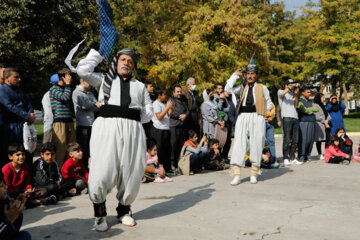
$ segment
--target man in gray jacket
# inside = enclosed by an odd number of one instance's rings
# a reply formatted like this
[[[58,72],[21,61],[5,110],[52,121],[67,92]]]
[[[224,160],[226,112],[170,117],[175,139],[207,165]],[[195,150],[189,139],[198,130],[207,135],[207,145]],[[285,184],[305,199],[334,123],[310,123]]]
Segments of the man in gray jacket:
[[[73,102],[75,111],[76,119],[76,138],[77,142],[81,145],[83,153],[83,157],[82,159],[84,164],[87,169],[88,167],[88,163],[90,148],[89,150],[89,145],[92,125],[95,119],[94,112],[97,112],[101,105],[96,101],[94,94],[90,91],[91,85],[80,78],[80,83],[73,92],[72,97]]]

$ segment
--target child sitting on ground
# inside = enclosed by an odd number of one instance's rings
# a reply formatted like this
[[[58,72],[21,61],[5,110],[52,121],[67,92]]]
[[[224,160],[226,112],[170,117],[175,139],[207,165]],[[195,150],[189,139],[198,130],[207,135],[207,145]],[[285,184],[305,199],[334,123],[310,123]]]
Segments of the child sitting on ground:
[[[275,157],[272,156],[270,152],[268,147],[265,147],[263,150],[262,156],[261,165],[260,167],[265,169],[278,168],[279,168],[280,164],[276,162],[276,161]],[[251,162],[249,158],[249,155],[246,155],[247,161],[246,159],[245,166],[247,167],[251,167]]]
[[[26,198],[23,194],[16,200],[9,198],[6,191],[6,185],[3,180],[3,176],[0,170],[0,239],[15,240],[15,239],[20,240],[31,240],[31,235],[27,232],[23,231],[19,231],[21,227],[23,218],[22,212],[24,211]]]
[[[83,154],[81,147],[78,143],[74,142],[68,144],[67,150],[70,157],[64,164],[61,169],[62,174],[64,179],[62,185],[66,189],[70,189],[69,192],[71,195],[75,195],[76,193],[87,192],[88,177],[89,173],[85,167],[82,160]]]
[[[40,152],[41,158],[40,158],[34,162],[32,171],[33,181],[35,187],[43,188],[47,188],[47,194],[50,195],[60,200],[64,197],[65,193],[63,193],[64,189],[60,187],[63,179],[59,168],[56,161],[54,161],[56,156],[56,148],[55,144],[48,142],[43,145]]]
[[[157,152],[157,148],[155,140],[151,139],[148,139],[147,142],[147,154],[146,152],[147,160],[147,167],[146,169],[148,172],[149,168],[155,168],[153,172],[152,170],[152,174],[155,178],[154,182],[157,183],[172,182],[173,180],[169,177],[164,175],[164,177],[160,177],[159,173],[155,170],[163,170],[163,166],[159,164],[158,159]]]
[[[324,156],[326,164],[327,163],[342,164],[347,165],[350,163],[349,158],[350,160],[350,155],[343,152],[339,149],[339,147],[340,139],[336,136],[331,136],[329,141],[326,146],[325,151],[325,156]]]
[[[205,134],[202,138],[199,144],[197,144],[198,137],[195,131],[191,130],[188,131],[189,137],[189,138],[184,144],[185,149],[185,153],[190,152],[191,153],[190,158],[190,174],[192,174],[195,172],[201,172],[202,170],[203,165],[207,163],[209,159],[209,156],[207,142],[207,137]]]
[[[219,140],[214,138],[208,140],[208,161],[204,164],[204,168],[207,170],[223,170],[225,165],[225,163],[222,159],[221,153],[219,149]]]
[[[351,139],[345,133],[345,131],[343,127],[339,127],[334,135],[338,137],[340,141],[339,144],[339,149],[343,152],[350,155],[350,157],[351,157],[353,153],[352,149],[353,143]]]
[[[57,200],[52,197],[46,198],[47,192],[46,188],[33,188],[31,184],[31,171],[29,166],[25,163],[25,148],[21,145],[16,144],[14,145],[10,145],[8,149],[8,156],[11,161],[2,168],[2,172],[4,175],[4,180],[7,186],[10,197],[16,199],[23,194],[27,197],[26,204],[26,208],[32,208],[37,206],[41,204],[47,205],[48,204],[56,204]]]

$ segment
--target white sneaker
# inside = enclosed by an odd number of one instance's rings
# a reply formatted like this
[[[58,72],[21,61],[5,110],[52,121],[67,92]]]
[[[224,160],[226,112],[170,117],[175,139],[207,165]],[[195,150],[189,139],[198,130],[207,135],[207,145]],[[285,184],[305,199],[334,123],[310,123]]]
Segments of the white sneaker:
[[[284,165],[286,166],[290,166],[291,164],[290,160],[288,159],[284,159]]]
[[[319,157],[320,160],[324,160],[324,155],[322,154],[320,154]]]
[[[100,232],[104,232],[108,230],[108,226],[107,224],[106,217],[97,217],[95,218],[95,222],[94,226],[96,230],[96,231]]]
[[[256,184],[257,182],[257,177],[253,176],[250,176],[250,183],[252,184]]]
[[[240,184],[241,180],[239,176],[235,176],[231,182],[229,183],[234,186]]]
[[[302,165],[304,162],[299,161],[296,159],[295,159],[291,161],[291,164]]]
[[[119,217],[119,222],[120,222],[125,225],[129,227],[132,227],[136,225],[136,223],[134,219],[128,214],[123,215],[120,219]]]

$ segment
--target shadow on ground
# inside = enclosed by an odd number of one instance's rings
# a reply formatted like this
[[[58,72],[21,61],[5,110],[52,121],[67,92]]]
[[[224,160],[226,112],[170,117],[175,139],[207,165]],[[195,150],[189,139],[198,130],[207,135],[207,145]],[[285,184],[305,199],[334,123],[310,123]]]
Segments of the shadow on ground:
[[[139,220],[142,219],[149,219],[156,218],[177,213],[185,210],[204,200],[209,199],[212,195],[211,193],[215,191],[215,189],[209,187],[215,183],[210,183],[205,185],[189,189],[188,191],[174,196],[168,197],[152,197],[140,199],[141,200],[171,199],[170,200],[163,202],[155,204],[134,214],[134,218]]]
[[[38,221],[42,219],[43,217],[48,216],[53,214],[57,214],[63,212],[69,211],[75,208],[74,206],[67,206],[71,204],[64,202],[59,202],[55,205],[41,206],[34,208],[30,209],[26,209],[23,226],[25,224],[30,224]]]
[[[258,181],[264,181],[279,177],[285,174],[289,173],[294,172],[292,169],[283,167],[282,168],[272,169],[262,169],[262,173],[259,177],[258,175]],[[250,179],[250,177],[247,177],[241,180],[242,181],[249,181]]]
[[[110,227],[116,224],[119,224],[115,218],[108,218],[108,223],[110,228],[107,232],[103,232],[99,233],[94,230],[91,231],[92,227],[94,223],[94,218],[88,219],[81,219],[73,218],[60,221],[53,224],[49,224],[27,228],[23,228],[21,229],[30,232],[34,239],[50,239],[54,240],[74,239],[84,239],[88,240],[93,239],[104,239],[113,237],[113,236],[121,234],[123,230],[115,228]]]

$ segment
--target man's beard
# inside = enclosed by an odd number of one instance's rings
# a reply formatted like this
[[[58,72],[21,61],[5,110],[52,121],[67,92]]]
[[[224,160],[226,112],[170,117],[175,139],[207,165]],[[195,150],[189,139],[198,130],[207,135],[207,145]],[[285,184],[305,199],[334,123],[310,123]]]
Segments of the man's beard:
[[[125,68],[127,69],[127,73],[122,73],[121,75],[118,71],[118,75],[122,76],[123,77],[128,77],[132,76],[132,74],[131,70],[128,66],[124,65],[122,65],[118,68],[120,69]]]

